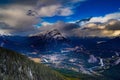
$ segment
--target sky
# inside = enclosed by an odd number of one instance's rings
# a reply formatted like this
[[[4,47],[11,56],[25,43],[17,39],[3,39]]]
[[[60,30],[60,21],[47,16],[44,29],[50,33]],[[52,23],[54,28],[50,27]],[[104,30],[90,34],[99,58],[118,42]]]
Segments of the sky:
[[[50,30],[54,29],[58,29],[61,32],[66,36],[75,36],[79,37],[90,36],[95,37],[93,36],[102,37],[109,37],[116,36],[120,35],[120,0],[0,0],[0,34],[3,35],[16,35],[25,36],[33,34],[36,34],[41,32]]]
[[[86,18],[92,16],[97,16],[95,17],[99,16],[103,16],[110,13],[119,12],[120,10],[120,1],[119,0],[113,1],[115,0],[88,0],[81,2],[77,3],[78,7],[77,5],[76,8],[73,9],[74,14],[71,15],[67,17],[57,16],[48,18],[48,17],[44,19],[47,21],[51,22],[55,22],[56,20],[60,20],[68,22],[71,21],[78,20],[84,18]]]

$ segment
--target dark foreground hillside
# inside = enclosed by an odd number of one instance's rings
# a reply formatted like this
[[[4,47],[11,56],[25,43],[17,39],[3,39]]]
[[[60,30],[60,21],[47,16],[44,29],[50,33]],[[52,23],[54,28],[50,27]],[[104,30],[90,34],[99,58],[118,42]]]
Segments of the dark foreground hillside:
[[[66,80],[63,76],[56,72],[41,64],[34,63],[34,62],[30,60],[26,57],[10,50],[5,49],[1,48],[0,49],[0,80]]]

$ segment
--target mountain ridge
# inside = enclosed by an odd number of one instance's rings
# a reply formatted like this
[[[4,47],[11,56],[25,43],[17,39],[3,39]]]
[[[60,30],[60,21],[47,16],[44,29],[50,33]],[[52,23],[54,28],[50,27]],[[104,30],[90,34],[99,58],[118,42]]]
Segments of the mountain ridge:
[[[55,71],[50,69],[50,68],[47,67],[42,64],[35,63],[27,58],[26,56],[20,54],[10,50],[6,49],[0,47],[0,80],[66,80],[66,78],[62,76],[62,75]]]

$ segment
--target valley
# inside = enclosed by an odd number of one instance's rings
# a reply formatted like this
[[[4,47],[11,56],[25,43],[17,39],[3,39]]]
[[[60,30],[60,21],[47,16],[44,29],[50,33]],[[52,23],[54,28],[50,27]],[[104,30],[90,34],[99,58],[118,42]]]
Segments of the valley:
[[[74,72],[83,74],[88,75],[98,76],[98,77],[102,76],[105,71],[111,69],[111,68],[120,64],[120,52],[119,45],[118,46],[114,45],[116,42],[113,44],[109,43],[112,39],[112,42],[116,41],[116,39],[118,39],[118,40],[117,44],[120,44],[119,41],[120,38],[112,38],[113,39],[107,38],[73,38],[75,39],[71,38],[63,37],[61,33],[57,30],[54,30],[43,34],[39,34],[34,36],[29,37],[11,36],[2,36],[0,37],[1,47],[3,47],[14,50],[18,52],[22,53],[22,55],[25,55],[35,62],[44,64],[47,66],[51,67],[51,68],[60,70],[63,69]],[[103,48],[104,46],[102,45],[112,45],[110,46],[105,46],[105,48]],[[116,47],[116,49],[112,49],[113,45],[114,46]],[[109,50],[109,49],[111,49],[113,50]],[[92,44],[94,45],[91,45]]]

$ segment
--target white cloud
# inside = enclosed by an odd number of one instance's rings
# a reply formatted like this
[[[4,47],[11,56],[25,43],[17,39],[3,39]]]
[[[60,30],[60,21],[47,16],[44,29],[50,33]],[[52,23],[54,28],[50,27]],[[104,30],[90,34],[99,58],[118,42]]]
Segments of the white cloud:
[[[42,26],[46,26],[53,25],[53,23],[46,22],[42,22],[41,24]]]
[[[59,15],[62,16],[68,16],[73,14],[72,10],[71,9],[67,7],[68,8],[64,8],[60,9]]]
[[[61,16],[69,16],[73,14],[74,13],[72,9],[74,8],[74,7],[78,5],[75,5],[76,4],[76,3],[86,1],[84,0],[49,0],[51,1],[47,0],[38,0],[38,1],[34,9],[33,8],[33,13],[35,10],[36,14],[37,12],[39,16],[42,17],[51,17],[56,15]],[[75,6],[72,6],[74,5]]]
[[[92,22],[94,23],[89,23],[84,25],[81,30],[77,31],[79,30],[76,30],[77,32],[82,31],[82,33],[86,34],[83,36],[93,36],[106,37],[119,36],[120,34],[120,21],[118,20],[108,20],[107,22],[101,23],[96,23]],[[81,34],[80,36],[82,36]]]
[[[0,35],[11,35],[10,32],[10,30],[0,30]]]
[[[39,16],[42,17],[51,17],[56,15],[58,11],[61,6],[62,5],[49,5],[51,6],[47,6],[41,7],[39,11],[38,12]]]
[[[51,17],[56,15],[61,16],[68,16],[73,14],[73,12],[71,8],[67,7],[61,7],[63,6],[59,4],[55,4],[55,5],[44,6],[42,7],[38,10],[37,11],[39,17]]]
[[[114,13],[108,14],[103,17],[103,16],[98,17],[94,17],[89,21],[92,22],[102,22],[102,23],[106,22],[111,19],[120,19],[120,12],[118,12]]]
[[[81,27],[77,25],[74,23],[68,23],[62,22],[60,21],[54,24],[50,25],[46,25],[39,28],[40,31],[46,31],[50,30],[57,29],[65,36],[84,37],[90,37],[88,36],[95,37],[111,37],[120,35],[120,21],[118,20],[110,20],[110,21],[102,23],[88,23],[82,26]]]

